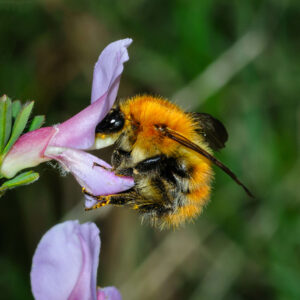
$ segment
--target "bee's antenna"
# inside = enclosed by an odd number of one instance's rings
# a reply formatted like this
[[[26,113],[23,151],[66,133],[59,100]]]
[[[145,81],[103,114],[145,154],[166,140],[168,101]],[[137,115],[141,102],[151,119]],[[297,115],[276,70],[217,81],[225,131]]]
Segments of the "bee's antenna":
[[[253,194],[250,191],[238,178],[231,170],[220,161],[212,155],[202,148],[189,140],[177,132],[168,128],[165,126],[156,125],[156,129],[158,130],[165,136],[200,154],[204,156],[230,176],[234,181],[244,189],[248,196],[255,198]]]

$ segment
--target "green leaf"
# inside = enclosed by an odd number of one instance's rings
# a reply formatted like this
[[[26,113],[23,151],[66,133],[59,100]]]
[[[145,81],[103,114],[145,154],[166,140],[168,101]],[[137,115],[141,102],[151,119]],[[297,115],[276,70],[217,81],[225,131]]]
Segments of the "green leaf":
[[[8,140],[11,132],[12,114],[12,109],[11,100],[7,96],[3,96],[2,98],[1,96],[0,107],[0,151],[1,153]]]
[[[12,117],[15,118],[16,118],[16,117],[21,109],[22,106],[20,101],[18,100],[14,101],[13,100],[12,107]]]
[[[30,125],[29,130],[30,131],[32,131],[38,129],[44,124],[45,120],[45,116],[43,115],[38,115],[33,118],[33,120]]]
[[[3,183],[0,188],[0,193],[8,189],[12,189],[19,186],[23,185],[27,185],[32,183],[39,179],[39,174],[36,172],[31,171],[27,171],[27,172],[22,173],[14,178]]]
[[[34,102],[32,101],[23,106],[23,107],[17,116],[13,127],[11,136],[9,140],[2,153],[2,158],[7,153],[22,133],[28,121],[31,112],[33,108]]]

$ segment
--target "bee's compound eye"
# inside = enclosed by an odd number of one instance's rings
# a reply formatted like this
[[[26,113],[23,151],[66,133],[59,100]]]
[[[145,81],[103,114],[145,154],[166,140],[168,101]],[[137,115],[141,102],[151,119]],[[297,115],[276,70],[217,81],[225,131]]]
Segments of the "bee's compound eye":
[[[112,109],[108,114],[96,127],[96,133],[105,133],[103,134],[115,133],[121,130],[124,126],[124,124],[125,122],[123,113],[118,109]]]

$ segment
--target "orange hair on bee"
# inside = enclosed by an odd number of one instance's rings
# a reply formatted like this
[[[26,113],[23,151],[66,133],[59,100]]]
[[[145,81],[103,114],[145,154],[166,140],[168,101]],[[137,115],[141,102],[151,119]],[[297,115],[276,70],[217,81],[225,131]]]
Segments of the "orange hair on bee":
[[[162,98],[149,96],[150,95],[145,95],[141,96],[136,96],[120,103],[121,109],[130,122],[136,122],[141,129],[138,134],[138,139],[135,145],[137,147],[147,148],[151,152],[152,146],[158,147],[166,154],[170,154],[179,147],[179,144],[169,139],[162,139],[162,136],[155,129],[155,125],[163,123],[173,130],[179,132],[187,138],[197,143],[202,142],[200,136],[196,134],[194,120],[180,108],[174,104]],[[208,151],[211,150],[205,145],[202,146]]]

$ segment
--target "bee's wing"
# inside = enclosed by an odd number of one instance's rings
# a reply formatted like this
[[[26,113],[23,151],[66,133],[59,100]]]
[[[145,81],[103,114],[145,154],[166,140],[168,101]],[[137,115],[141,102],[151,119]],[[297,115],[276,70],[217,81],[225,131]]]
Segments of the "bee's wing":
[[[214,164],[220,168],[232,178],[235,182],[241,186],[242,186],[245,191],[249,196],[254,198],[253,194],[249,191],[249,190],[237,177],[231,170],[220,161],[212,155],[202,148],[188,139],[183,136],[179,133],[167,127],[157,127],[157,128],[164,136],[169,138],[190,149],[202,155],[212,162]]]
[[[225,147],[225,144],[228,139],[228,134],[226,129],[222,123],[218,120],[212,116],[206,113],[199,113],[194,112],[190,113],[187,113],[191,115],[193,119],[196,124],[196,130],[200,135],[204,137],[205,141],[207,142],[211,149],[216,150],[217,150],[221,149]]]

